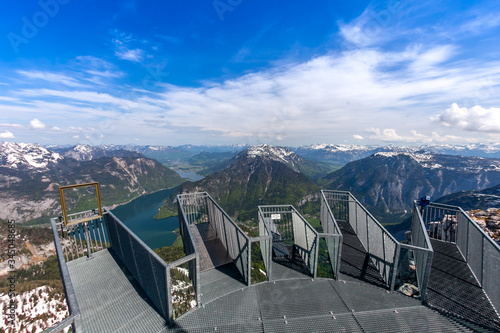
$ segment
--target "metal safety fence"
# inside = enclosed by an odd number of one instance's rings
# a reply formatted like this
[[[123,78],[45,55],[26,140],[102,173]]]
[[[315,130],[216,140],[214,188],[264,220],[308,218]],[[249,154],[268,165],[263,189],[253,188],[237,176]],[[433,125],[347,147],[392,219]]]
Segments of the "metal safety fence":
[[[215,201],[207,192],[193,193],[178,195],[177,200],[179,207],[180,215],[181,233],[183,240],[189,244],[195,244],[189,230],[191,224],[208,223],[214,232],[216,237],[221,241],[225,249],[247,285],[252,284],[252,271],[254,263],[252,261],[252,253],[253,243],[257,243],[265,250],[265,243],[269,237],[260,238],[262,237],[253,238],[249,237],[229,216]],[[253,261],[258,261],[255,257]],[[181,229],[185,229],[184,233]]]
[[[431,270],[433,255],[433,248],[423,221],[420,209],[417,207],[417,203],[414,202],[411,227],[411,238],[409,244],[404,243],[400,243],[400,256],[399,275],[402,276],[407,272],[414,270],[414,274],[416,275],[416,283],[418,288],[421,301],[425,303],[426,297],[426,292]],[[405,258],[401,258],[404,256],[408,256]]]
[[[273,205],[269,206],[259,206],[259,214],[268,231],[272,234],[272,244],[276,242],[290,242],[303,260],[312,276],[316,277],[317,267],[318,245],[319,243],[318,232],[307,222],[293,206],[289,205]]]
[[[72,285],[67,263],[85,256],[91,258],[93,254],[99,251],[111,248],[131,273],[162,316],[170,322],[199,304],[198,274],[197,266],[198,260],[195,245],[185,241],[185,248],[188,253],[184,258],[168,264],[162,259],[112,213],[105,209],[103,217],[67,226],[56,218],[51,219],[55,245],[70,315],[64,321],[48,330],[46,332],[58,332],[71,325],[75,326],[72,332],[78,332],[78,325],[73,325],[78,315],[78,305]]]
[[[319,250],[326,246],[326,253],[328,254],[328,258],[327,262],[329,262],[331,267],[331,275],[334,279],[338,279],[341,260],[342,245],[343,237],[341,231],[333,214],[323,191],[321,193],[320,220],[323,233],[319,233],[320,241]],[[321,265],[321,251],[318,256],[318,267]],[[319,268],[318,270],[318,275],[320,275]],[[329,273],[328,275],[324,277],[329,277]]]
[[[59,323],[44,331],[44,333],[53,333],[66,332],[71,327],[72,332],[76,332],[75,323],[80,315],[80,312],[78,304],[67,265],[60,237],[58,233],[59,228],[58,224],[62,225],[62,222],[57,223],[55,218],[51,218],[51,223],[53,234],[54,242],[59,269],[64,290],[66,297],[66,303],[68,308],[69,316],[64,319]]]
[[[172,307],[169,301],[169,291],[167,285],[167,264],[113,214],[106,210],[105,218],[108,228],[108,232],[112,247],[117,255],[149,297],[163,317],[167,319],[171,317]]]
[[[371,261],[375,266],[389,289],[393,290],[395,281],[399,244],[395,239],[366,209],[350,192],[340,191],[329,191],[323,190],[323,194],[337,222],[343,222],[347,223],[359,239],[369,256]]]
[[[498,312],[500,312],[500,284],[497,282],[500,275],[500,246],[490,237],[484,232],[482,228],[465,213],[460,207],[435,203],[430,203],[429,206],[423,209],[422,220],[430,237],[436,239],[443,241],[455,243],[474,275],[478,283],[483,289]]]

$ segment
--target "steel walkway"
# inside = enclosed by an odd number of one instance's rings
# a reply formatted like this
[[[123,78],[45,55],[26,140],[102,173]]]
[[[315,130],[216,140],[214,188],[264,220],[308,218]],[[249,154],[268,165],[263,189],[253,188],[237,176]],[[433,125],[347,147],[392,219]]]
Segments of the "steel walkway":
[[[453,313],[466,319],[489,327],[493,327],[500,331],[500,321],[494,309],[488,299],[484,291],[480,286],[455,244],[451,243],[447,243],[436,239],[431,239],[434,252],[432,267],[427,292],[427,299],[430,306],[445,312]]]
[[[472,325],[466,325],[452,318],[440,314],[420,304],[418,300],[412,299],[396,293],[389,293],[383,289],[366,284],[325,279],[291,279],[282,281],[268,282],[241,289],[195,309],[179,318],[171,329],[180,332],[375,332],[476,332],[478,327]]]
[[[162,331],[167,325],[166,320],[156,311],[154,305],[147,300],[147,296],[118,258],[109,250],[103,250],[93,254],[93,258],[89,260],[83,257],[67,263],[68,268],[71,278],[81,314],[75,321],[77,332],[108,333],[119,332],[142,333]]]
[[[385,283],[376,267],[371,261],[368,254],[364,248],[361,242],[348,222],[344,221],[337,221],[343,235],[342,252],[339,280],[368,283],[377,286],[384,288],[386,287]]]
[[[199,223],[197,224],[192,224],[190,227],[193,239],[199,252],[200,262],[200,268],[201,272],[207,271],[226,264],[233,262],[222,243],[217,237],[213,229],[209,223]]]
[[[134,279],[110,250],[94,253],[94,259],[81,258],[67,264],[82,313],[76,322],[81,332],[153,332],[282,332],[334,332],[338,331],[363,332],[478,332],[478,327],[438,313],[422,305],[418,301],[368,284],[324,279],[289,279],[281,281],[268,282],[248,287],[238,280],[239,273],[229,264],[202,273],[203,306],[192,310],[175,321],[174,326],[168,326],[163,318],[156,311]]]

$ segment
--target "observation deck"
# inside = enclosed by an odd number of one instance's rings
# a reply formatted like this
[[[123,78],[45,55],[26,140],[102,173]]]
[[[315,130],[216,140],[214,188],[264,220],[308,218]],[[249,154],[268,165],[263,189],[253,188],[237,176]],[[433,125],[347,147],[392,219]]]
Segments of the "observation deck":
[[[179,226],[186,257],[167,264],[110,212],[105,210],[103,216],[66,227],[52,218],[54,238],[70,316],[46,332],[59,332],[71,325],[75,332],[337,332],[494,332],[500,330],[500,287],[497,280],[500,275],[500,248],[458,207],[433,204],[421,211],[416,205],[412,215],[411,236],[408,242],[398,242],[349,192],[321,191],[321,227],[315,229],[290,205],[260,206],[258,210],[259,235],[250,238],[207,193],[178,195]],[[413,287],[412,298],[400,292],[405,286]]]

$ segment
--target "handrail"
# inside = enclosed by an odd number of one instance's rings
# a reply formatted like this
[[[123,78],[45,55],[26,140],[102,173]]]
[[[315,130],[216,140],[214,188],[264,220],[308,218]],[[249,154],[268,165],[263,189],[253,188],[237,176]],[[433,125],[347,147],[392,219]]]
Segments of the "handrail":
[[[244,237],[248,241],[250,238],[233,220],[220,206],[210,195],[211,194],[206,193],[206,194],[208,197],[222,213],[229,221]]]
[[[158,283],[164,284],[167,289],[168,277],[168,264],[146,244],[109,210],[105,208],[105,215],[111,243],[118,256],[125,265],[165,319],[169,320],[171,315],[172,305],[169,300],[170,290],[164,290],[158,286]],[[151,270],[146,270],[136,262],[136,256],[138,248],[149,256]],[[165,274],[165,280],[158,280],[154,272],[153,259],[163,268],[163,274]],[[113,244],[114,240],[111,235],[114,234],[110,226],[112,220],[116,231],[116,238],[120,244]],[[155,282],[154,286],[149,285],[142,279],[152,275]],[[118,228],[125,232],[129,239],[121,239]],[[132,239],[137,246],[135,251],[132,245]],[[131,255],[131,258],[126,258],[127,254]]]
[[[80,316],[80,311],[73,286],[71,280],[68,268],[67,267],[62,248],[57,230],[57,226],[55,220],[57,218],[51,218],[51,223],[56,251],[57,258],[58,260],[60,273],[64,290],[66,295],[68,311],[69,311],[70,315],[62,321],[54,326],[44,331],[44,333],[57,333],[68,327],[71,324],[74,332],[76,331],[75,326],[75,319]]]
[[[344,191],[322,190],[327,205],[331,207],[330,202],[342,202],[347,203],[338,213],[347,214],[345,218],[356,234],[362,245],[370,256],[371,261],[376,267],[388,288],[393,291],[396,278],[400,247],[398,242],[391,233],[387,231],[369,211],[348,191]],[[332,215],[335,210],[330,207]],[[331,199],[328,194],[331,194]]]
[[[359,202],[350,192],[347,192],[354,201],[356,203],[361,207],[366,214],[372,219],[379,228],[381,228],[383,232],[387,234],[395,243],[399,243],[391,233],[387,231],[383,225],[379,223],[377,219]]]
[[[330,205],[328,205],[328,202],[326,198],[324,190],[321,190],[321,195],[323,200],[322,203],[324,202],[326,205],[327,213],[331,218],[333,222],[333,225],[335,229],[335,234],[342,235],[342,233],[333,213],[331,209]]]
[[[269,225],[267,225],[265,214],[271,214],[275,213],[284,214],[293,214],[290,222],[293,228],[295,228],[295,215],[302,222],[306,229],[303,239],[299,238],[298,235],[293,235],[294,244],[299,245],[299,247],[308,250],[302,253],[301,255],[310,271],[312,276],[316,277],[317,270],[318,250],[318,244],[319,238],[318,233],[300,213],[291,205],[260,205],[258,207],[260,216],[262,217],[265,228],[270,234]],[[311,232],[314,238],[311,241],[307,235],[307,232]],[[304,244],[298,244],[298,242],[305,242],[306,246],[304,248]],[[273,211],[264,211],[267,209],[271,209]],[[271,248],[273,241],[271,238]]]
[[[423,220],[423,217],[420,210],[417,208],[418,204],[416,200],[414,202],[414,210],[416,211],[418,218],[421,230],[423,231],[425,243],[427,244],[427,248],[431,251],[433,252],[433,248],[428,234],[427,229]]]
[[[478,230],[489,243],[499,251],[500,251],[500,245],[496,242],[485,232],[483,228],[482,228],[465,212],[462,208],[457,206],[459,212],[466,216],[470,224]]]

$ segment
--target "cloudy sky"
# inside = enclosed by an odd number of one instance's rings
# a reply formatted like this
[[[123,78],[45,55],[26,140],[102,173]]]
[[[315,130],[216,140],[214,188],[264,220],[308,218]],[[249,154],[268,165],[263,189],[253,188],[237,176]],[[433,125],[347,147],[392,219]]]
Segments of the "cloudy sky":
[[[199,0],[123,1],[32,0],[4,2],[0,17],[0,141],[33,142],[44,144],[155,144],[159,145],[202,144],[258,144],[301,145],[319,143],[395,144],[399,145],[441,143],[455,144],[500,142],[500,5],[499,1],[421,1],[330,1]]]

